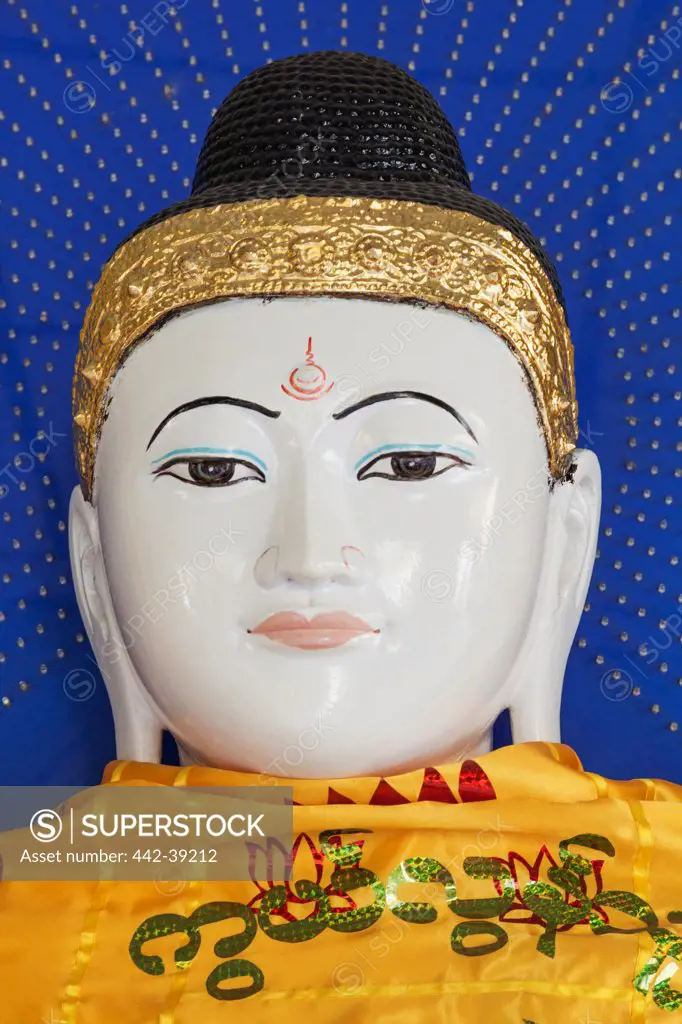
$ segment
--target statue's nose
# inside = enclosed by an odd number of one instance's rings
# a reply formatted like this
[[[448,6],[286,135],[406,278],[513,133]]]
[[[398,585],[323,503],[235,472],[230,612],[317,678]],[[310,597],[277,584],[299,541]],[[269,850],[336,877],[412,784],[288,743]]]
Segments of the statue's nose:
[[[353,545],[344,545],[337,551],[316,551],[309,545],[298,553],[292,551],[291,544],[287,544],[283,550],[277,545],[272,545],[263,552],[256,565],[255,574],[260,586],[272,587],[282,583],[288,583],[310,588],[327,584],[350,584],[362,582],[364,578],[364,556],[360,549]]]
[[[367,561],[353,529],[343,496],[336,487],[319,479],[299,482],[284,495],[266,548],[258,559],[255,568],[256,579],[262,587],[271,587],[286,583],[310,587],[331,583],[342,584],[356,584],[364,582],[367,569]]]

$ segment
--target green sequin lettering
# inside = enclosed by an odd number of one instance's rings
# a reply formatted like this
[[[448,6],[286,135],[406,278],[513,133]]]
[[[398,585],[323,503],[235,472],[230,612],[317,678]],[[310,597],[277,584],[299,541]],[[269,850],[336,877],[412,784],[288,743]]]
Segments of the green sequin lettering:
[[[627,891],[615,890],[610,890],[596,895],[593,899],[594,906],[611,908],[637,920],[643,922],[642,926],[630,928],[619,928],[605,922],[599,917],[595,923],[590,921],[593,932],[597,935],[612,933],[625,934],[635,934],[648,931],[652,933],[659,927],[658,917],[648,903],[638,896]]]
[[[455,926],[451,935],[451,946],[454,951],[461,955],[472,957],[482,956],[496,952],[503,948],[508,943],[508,935],[501,926],[490,921],[466,921]],[[488,944],[472,946],[464,946],[464,939],[476,935],[489,935],[495,940]]]
[[[288,896],[286,886],[282,885],[274,886],[264,897],[258,910],[258,922],[262,931],[272,939],[283,942],[295,943],[308,941],[321,933],[327,927],[329,914],[329,904],[327,896],[320,886],[309,880],[296,881],[294,888],[298,897],[303,900],[316,903],[311,914],[306,918],[292,922],[272,923],[269,915],[287,905]]]
[[[224,1001],[238,1000],[254,995],[264,987],[264,974],[253,962],[242,959],[231,959],[226,963],[221,964],[212,971],[206,982],[206,989],[213,998]],[[257,929],[256,917],[251,909],[238,902],[209,904],[205,906],[215,907],[213,920],[240,918],[245,926],[242,932],[222,938],[215,943],[214,952],[219,958],[231,958],[244,951],[254,939]],[[252,978],[252,985],[246,986],[219,988],[220,982],[245,977]]]
[[[176,950],[174,956],[175,963],[179,970],[186,968],[196,955],[200,947],[201,937],[197,926],[191,918],[175,914],[159,914],[145,920],[137,928],[129,945],[129,953],[136,966],[145,973],[156,976],[165,974],[165,966],[161,956],[144,954],[141,949],[147,942],[160,937],[175,934],[187,934],[189,942]]]
[[[671,988],[670,977],[680,969],[675,967],[675,963],[682,963],[682,937],[662,927],[652,933],[656,948],[654,952],[642,969],[634,978],[634,987],[645,996],[652,990],[655,1004],[661,1009],[671,1012],[682,1007],[682,991]],[[674,961],[661,971],[662,966],[666,960]],[[679,912],[674,912],[668,917],[677,919]]]
[[[569,853],[568,847],[574,845],[601,852],[610,857],[615,856],[615,849],[612,843],[605,837],[594,834],[579,834],[569,839],[562,840],[559,845],[559,855],[565,869],[577,875],[586,876],[592,874],[592,864],[583,857]]]
[[[566,903],[562,893],[551,885],[540,882],[530,882],[523,888],[523,899],[527,907],[543,921],[545,929],[537,944],[538,951],[551,958],[555,957],[556,947],[556,934],[558,926],[575,924],[584,919],[591,909],[591,902],[580,894],[581,903],[576,907]],[[549,873],[551,878],[551,868]]]
[[[406,882],[437,883],[443,885],[448,906],[456,901],[456,885],[451,873],[438,861],[430,858],[412,857],[402,861],[388,876],[386,888],[386,905],[400,920],[411,923],[430,923],[437,919],[437,909],[427,902],[411,902],[400,900],[398,894],[400,884]]]
[[[214,952],[220,958],[234,957],[250,945],[257,931],[256,917],[251,909],[238,902],[223,902],[215,901],[200,906],[189,917],[173,914],[162,914],[149,918],[140,925],[133,936],[129,948],[131,958],[138,968],[148,974],[161,976],[166,970],[161,956],[142,954],[142,946],[153,939],[172,934],[187,934],[189,942],[177,950],[174,955],[176,966],[180,969],[187,968],[196,955],[201,945],[200,928],[205,925],[228,919],[239,918],[244,922],[244,930],[239,934],[221,938],[215,943]],[[206,983],[207,990],[214,998],[222,1000],[242,999],[261,990],[264,983],[263,974],[255,964],[245,960],[231,960],[229,964],[222,964],[213,971]],[[233,977],[252,977],[252,986],[228,989],[219,989],[219,982]]]
[[[569,847],[575,845],[598,851],[612,857],[616,850],[606,837],[588,833],[574,836],[559,843],[559,852],[563,867],[551,867],[547,876],[552,885],[538,881],[531,881],[523,889],[523,899],[527,907],[545,923],[545,930],[537,945],[538,951],[552,959],[556,954],[556,934],[559,926],[572,926],[587,918],[593,930],[598,931],[602,922],[594,908],[593,900],[584,894],[580,882],[584,878],[592,873],[592,863],[581,856],[569,853]],[[563,892],[577,900],[577,906],[567,902]]]
[[[334,829],[323,831],[318,838],[325,855],[336,866],[331,876],[331,885],[340,892],[346,894],[359,888],[370,887],[374,894],[374,901],[368,906],[345,909],[330,908],[327,920],[330,929],[341,932],[354,932],[368,929],[379,919],[385,907],[385,887],[374,872],[358,866],[363,850],[356,842],[338,846],[331,842],[333,837],[351,834],[366,834],[372,830],[354,829]]]
[[[466,874],[470,877],[476,879],[487,879],[500,882],[504,895],[477,899],[457,899],[451,908],[459,917],[478,919],[499,917],[511,907],[515,894],[515,884],[509,865],[494,858],[488,857],[471,857],[464,860],[463,867]]]

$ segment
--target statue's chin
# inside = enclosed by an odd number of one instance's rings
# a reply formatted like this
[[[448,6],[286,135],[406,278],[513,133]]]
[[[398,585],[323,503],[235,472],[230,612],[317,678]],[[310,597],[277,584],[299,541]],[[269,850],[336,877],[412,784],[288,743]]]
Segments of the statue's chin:
[[[339,771],[339,765],[335,762],[325,769],[324,762],[318,763],[317,771],[306,770],[305,763],[298,766],[288,765],[283,761],[260,765],[245,765],[231,762],[229,757],[219,763],[212,758],[206,758],[176,740],[181,767],[187,767],[196,765],[257,774],[266,780],[270,778],[337,778],[368,775],[390,776],[438,764],[454,763],[470,757],[475,758],[490,752],[492,748],[492,729],[477,738],[462,741],[438,757],[426,758],[418,755],[410,759],[376,761],[376,750],[358,751],[344,759],[343,769]]]

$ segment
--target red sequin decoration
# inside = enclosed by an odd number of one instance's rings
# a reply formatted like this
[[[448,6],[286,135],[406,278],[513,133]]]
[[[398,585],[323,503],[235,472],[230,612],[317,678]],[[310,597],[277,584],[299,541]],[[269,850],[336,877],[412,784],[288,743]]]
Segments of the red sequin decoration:
[[[395,805],[410,803],[409,799],[403,796],[388,783],[385,779],[381,779],[376,789],[369,802],[372,805],[390,806]]]
[[[423,783],[418,797],[418,801],[429,801],[453,804],[458,802],[455,796],[444,778],[435,768],[430,767],[425,769]]]
[[[328,793],[328,797],[327,801],[328,805],[347,804],[354,804],[355,801],[329,786]]]
[[[474,760],[466,760],[462,765],[459,780],[459,795],[462,802],[474,802],[497,799],[493,785],[484,770]]]

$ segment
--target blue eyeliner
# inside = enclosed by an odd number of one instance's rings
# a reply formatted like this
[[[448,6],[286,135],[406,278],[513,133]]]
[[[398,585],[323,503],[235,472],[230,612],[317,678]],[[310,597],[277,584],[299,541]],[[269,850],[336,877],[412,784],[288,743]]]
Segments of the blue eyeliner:
[[[248,458],[255,463],[265,471],[267,471],[267,467],[264,461],[254,454],[248,451],[239,449],[228,449],[209,447],[196,447],[192,448],[178,449],[173,450],[152,461],[152,465],[159,463],[173,456],[196,454],[224,455]]]
[[[357,471],[360,467],[374,456],[386,452],[393,452],[397,455],[402,451],[421,449],[429,451],[447,451],[464,455],[473,460],[476,456],[469,450],[454,446],[439,444],[427,444],[419,443],[398,447],[394,444],[384,445],[374,449],[360,459],[353,468]]]

